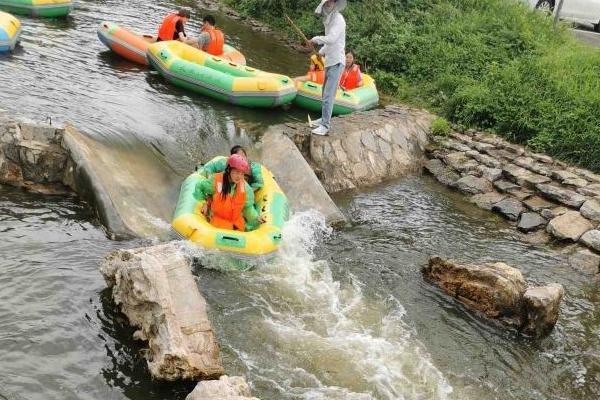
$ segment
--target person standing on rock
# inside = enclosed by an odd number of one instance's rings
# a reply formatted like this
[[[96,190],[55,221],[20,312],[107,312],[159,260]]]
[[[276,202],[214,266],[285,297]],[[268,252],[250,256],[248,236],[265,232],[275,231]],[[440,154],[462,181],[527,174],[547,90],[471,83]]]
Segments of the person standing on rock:
[[[318,53],[325,58],[325,75],[322,93],[322,113],[321,118],[311,122],[311,127],[317,127],[311,131],[316,135],[327,135],[330,129],[330,125],[334,103],[340,79],[344,69],[345,61],[346,23],[341,11],[346,7],[346,0],[321,0],[315,11],[316,14],[322,18],[325,30],[325,36],[317,36],[312,38],[311,42],[322,46]]]

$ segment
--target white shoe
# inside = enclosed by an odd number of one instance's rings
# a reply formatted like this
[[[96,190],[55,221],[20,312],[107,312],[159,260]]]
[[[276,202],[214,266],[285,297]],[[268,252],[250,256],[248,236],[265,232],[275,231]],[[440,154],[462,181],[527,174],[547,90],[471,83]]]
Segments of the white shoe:
[[[309,118],[309,127],[314,128],[320,126],[322,121],[322,118],[321,118],[314,120],[310,120],[310,116]]]
[[[311,131],[313,134],[317,135],[324,136],[328,135],[329,129],[322,125],[319,125],[319,126]]]

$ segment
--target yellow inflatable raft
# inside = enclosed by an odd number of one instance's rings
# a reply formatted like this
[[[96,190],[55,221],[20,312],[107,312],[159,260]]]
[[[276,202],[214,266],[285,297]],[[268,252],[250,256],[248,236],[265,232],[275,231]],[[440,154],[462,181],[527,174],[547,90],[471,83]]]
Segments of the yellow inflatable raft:
[[[21,24],[19,20],[10,14],[0,11],[0,53],[8,52],[14,50],[15,47],[19,39],[21,31]]]
[[[266,220],[258,229],[248,232],[242,232],[217,228],[211,225],[201,211],[201,205],[194,195],[197,183],[206,178],[195,172],[183,181],[179,199],[172,224],[174,230],[184,237],[208,249],[217,249],[245,256],[252,256],[252,258],[271,255],[277,250],[282,239],[281,230],[289,214],[287,199],[269,170],[262,165],[262,173],[264,186],[255,193],[255,206],[259,212]]]

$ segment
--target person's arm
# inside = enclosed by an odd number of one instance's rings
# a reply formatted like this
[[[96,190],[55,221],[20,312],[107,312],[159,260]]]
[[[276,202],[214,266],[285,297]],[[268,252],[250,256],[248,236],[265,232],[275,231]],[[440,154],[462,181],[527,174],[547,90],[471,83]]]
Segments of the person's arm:
[[[246,224],[246,231],[250,231],[254,230],[258,228],[260,224],[259,218],[259,214],[256,209],[254,205],[254,194],[250,185],[246,182],[243,183],[246,185],[246,200],[243,211],[243,216],[245,220]]]
[[[260,189],[264,186],[264,182],[262,174],[262,167],[260,163],[252,161],[250,164],[252,177],[252,182],[250,186],[251,186],[254,191],[256,191]]]
[[[219,172],[223,172],[225,170],[227,162],[227,158],[221,156],[217,156],[212,159],[202,166],[198,168],[198,173],[204,177],[207,178]]]
[[[197,41],[198,47],[198,48],[202,50],[204,48],[210,43],[210,34],[207,32],[202,32],[199,36]]]
[[[187,36],[186,36],[184,27],[183,22],[180,21],[176,23],[176,31],[178,35],[179,40],[183,42],[187,39]]]
[[[358,77],[359,75],[358,82],[358,87],[363,86],[363,82],[362,73],[360,69],[360,68],[359,66],[358,73]]]
[[[200,203],[204,202],[214,194],[214,175],[210,177],[202,180],[197,183],[194,192],[194,196]]]

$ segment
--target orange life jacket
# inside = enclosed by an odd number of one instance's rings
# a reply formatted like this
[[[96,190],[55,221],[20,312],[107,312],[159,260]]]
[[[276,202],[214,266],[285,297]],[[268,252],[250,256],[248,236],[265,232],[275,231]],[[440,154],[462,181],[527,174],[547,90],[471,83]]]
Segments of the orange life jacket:
[[[158,38],[163,41],[168,41],[174,39],[174,35],[176,31],[176,26],[178,22],[183,19],[176,13],[171,13],[166,16],[163,21],[159,29]]]
[[[240,231],[245,231],[245,221],[243,215],[243,211],[246,200],[246,195],[245,182],[236,185],[236,192],[232,195],[229,193],[222,197],[223,183],[223,173],[216,173],[214,176],[214,193],[210,202],[211,214],[210,223],[217,228],[229,229],[231,230],[236,229]]]
[[[307,74],[307,80],[313,82],[320,84],[324,84],[325,72],[322,70],[309,70]]]
[[[351,90],[356,88],[359,86],[361,75],[359,65],[353,64],[349,69],[345,68],[340,79],[340,86],[346,90]]]
[[[213,27],[214,28],[203,29],[203,32],[207,32],[210,36],[210,43],[206,46],[202,50],[212,55],[219,56],[223,54],[224,40],[224,35],[222,31],[218,29]]]

